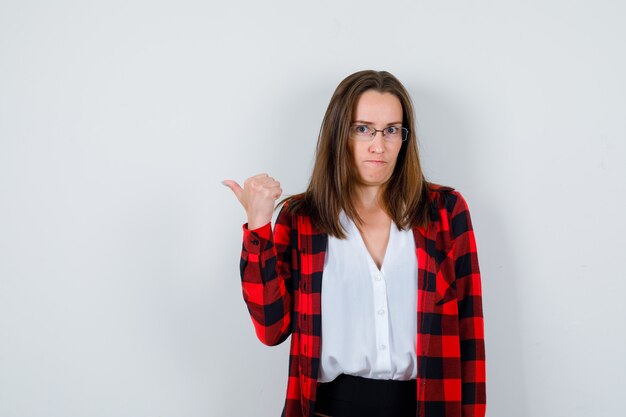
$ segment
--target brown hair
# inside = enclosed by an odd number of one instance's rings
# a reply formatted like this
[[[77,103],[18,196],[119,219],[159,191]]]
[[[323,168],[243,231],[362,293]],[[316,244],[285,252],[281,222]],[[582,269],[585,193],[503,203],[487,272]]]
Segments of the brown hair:
[[[403,126],[409,130],[408,137],[402,144],[394,170],[381,195],[383,207],[398,226],[403,229],[420,226],[425,226],[429,219],[427,202],[428,198],[428,184],[421,169],[415,132],[413,107],[409,94],[397,78],[385,71],[364,70],[353,74],[344,79],[337,87],[331,99],[323,120],[318,139],[314,167],[307,190],[301,194],[287,198],[281,202],[289,201],[288,208],[292,213],[298,212],[310,215],[315,226],[326,233],[339,238],[346,238],[345,232],[339,221],[339,214],[342,209],[356,224],[362,223],[354,204],[358,174],[348,144],[350,127],[354,106],[360,95],[369,90],[393,94],[400,100],[403,111]]]

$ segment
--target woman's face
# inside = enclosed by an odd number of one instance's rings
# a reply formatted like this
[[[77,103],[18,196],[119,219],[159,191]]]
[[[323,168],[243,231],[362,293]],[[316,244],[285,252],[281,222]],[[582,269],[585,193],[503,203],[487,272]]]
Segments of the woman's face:
[[[379,130],[371,141],[359,141],[349,138],[349,144],[355,166],[358,172],[360,185],[369,186],[381,186],[389,180],[394,170],[398,155],[402,145],[402,141],[391,142],[384,138]],[[391,126],[402,126],[403,117],[403,110],[400,100],[394,95],[390,93],[384,93],[373,90],[367,90],[356,101],[351,124],[365,125],[378,130]]]

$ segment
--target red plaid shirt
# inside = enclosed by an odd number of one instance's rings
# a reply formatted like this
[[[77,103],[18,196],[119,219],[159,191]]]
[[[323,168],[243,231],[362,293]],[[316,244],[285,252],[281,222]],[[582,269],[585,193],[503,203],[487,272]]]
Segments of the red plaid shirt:
[[[413,229],[418,263],[418,300],[416,346],[418,364],[416,417],[483,417],[486,408],[484,338],[480,274],[475,240],[467,204],[459,192],[452,188],[432,184],[430,189],[431,219],[427,227]],[[279,213],[273,232],[269,224],[251,232],[245,225],[240,265],[243,295],[259,339],[266,345],[277,345],[291,336],[288,385],[282,417],[310,417],[314,413],[321,344],[321,290],[327,235],[313,227],[309,217],[291,214],[283,208]]]

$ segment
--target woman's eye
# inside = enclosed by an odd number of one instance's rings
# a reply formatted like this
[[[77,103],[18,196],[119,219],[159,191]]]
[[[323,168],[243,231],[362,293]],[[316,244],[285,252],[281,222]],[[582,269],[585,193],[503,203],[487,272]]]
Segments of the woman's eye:
[[[390,135],[394,135],[398,133],[400,128],[393,126],[386,128],[386,132],[385,133]]]
[[[356,126],[355,127],[355,132],[359,134],[365,134],[369,133],[369,129],[367,126],[363,125],[358,125]]]

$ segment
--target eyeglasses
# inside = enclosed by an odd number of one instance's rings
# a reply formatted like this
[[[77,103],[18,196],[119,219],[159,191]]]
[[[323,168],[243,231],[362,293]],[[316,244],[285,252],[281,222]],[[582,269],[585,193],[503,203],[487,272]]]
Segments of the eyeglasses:
[[[352,125],[350,128],[350,136],[353,140],[362,141],[372,141],[374,138],[377,132],[382,132],[383,137],[386,141],[390,142],[405,141],[408,137],[409,130],[407,128],[395,126],[389,126],[383,129],[375,129],[367,125]]]

